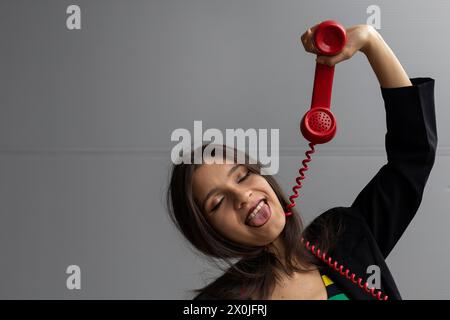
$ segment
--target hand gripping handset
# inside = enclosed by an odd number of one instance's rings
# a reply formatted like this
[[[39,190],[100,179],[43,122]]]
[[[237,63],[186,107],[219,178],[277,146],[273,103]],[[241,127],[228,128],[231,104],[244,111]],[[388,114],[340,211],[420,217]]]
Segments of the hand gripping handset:
[[[294,199],[298,197],[298,191],[302,186],[301,180],[304,180],[304,171],[308,170],[307,163],[311,161],[310,154],[315,152],[314,147],[317,144],[322,144],[330,141],[336,135],[336,120],[330,109],[333,79],[335,67],[316,62],[313,92],[312,95],[311,108],[303,117],[300,124],[300,130],[303,136],[309,141],[310,150],[306,152],[306,158],[302,162],[303,166],[299,171],[300,176],[295,179],[297,183],[292,189],[294,193],[289,199],[291,203],[288,206],[288,211],[284,215],[289,216],[293,213],[289,210],[296,205]],[[313,35],[314,46],[320,55],[327,55],[331,56],[340,53],[346,44],[347,39],[344,27],[337,22],[332,20],[328,20],[319,24]]]

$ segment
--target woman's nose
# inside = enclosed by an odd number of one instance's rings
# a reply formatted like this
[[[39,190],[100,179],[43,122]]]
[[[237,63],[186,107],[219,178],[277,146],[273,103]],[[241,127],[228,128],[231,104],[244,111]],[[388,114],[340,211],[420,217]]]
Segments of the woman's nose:
[[[235,207],[236,209],[240,209],[250,202],[251,201],[253,192],[252,191],[248,189],[246,190],[242,190],[236,189],[235,192]]]

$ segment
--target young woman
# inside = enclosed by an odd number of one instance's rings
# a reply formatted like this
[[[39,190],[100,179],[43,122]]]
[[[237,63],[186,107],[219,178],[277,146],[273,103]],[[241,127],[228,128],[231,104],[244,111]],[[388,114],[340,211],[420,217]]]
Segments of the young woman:
[[[318,56],[317,61],[331,66],[350,58],[359,51],[365,54],[378,80],[385,106],[387,123],[386,146],[387,162],[360,193],[350,207],[338,207],[327,210],[304,229],[299,214],[292,208],[287,216],[287,198],[273,177],[260,174],[260,164],[250,164],[246,156],[246,164],[237,164],[235,152],[234,163],[212,164],[205,159],[203,164],[174,164],[167,196],[170,217],[181,232],[194,247],[207,256],[227,263],[223,274],[204,288],[196,289],[196,299],[402,299],[385,261],[419,208],[425,185],[434,163],[437,141],[434,102],[434,80],[430,78],[409,78],[394,54],[377,31],[369,25],[356,25],[346,30],[348,39],[346,46],[340,54],[331,57]],[[301,35],[301,41],[306,51],[317,55],[312,40],[316,25]],[[366,282],[373,272],[379,272],[379,284]]]

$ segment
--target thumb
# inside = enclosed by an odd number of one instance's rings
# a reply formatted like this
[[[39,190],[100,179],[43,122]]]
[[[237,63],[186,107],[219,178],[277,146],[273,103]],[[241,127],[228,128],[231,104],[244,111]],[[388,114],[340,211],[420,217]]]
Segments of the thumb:
[[[334,66],[336,64],[342,61],[349,59],[348,55],[343,51],[342,50],[339,54],[332,56],[318,55],[316,59],[316,62],[330,66]]]

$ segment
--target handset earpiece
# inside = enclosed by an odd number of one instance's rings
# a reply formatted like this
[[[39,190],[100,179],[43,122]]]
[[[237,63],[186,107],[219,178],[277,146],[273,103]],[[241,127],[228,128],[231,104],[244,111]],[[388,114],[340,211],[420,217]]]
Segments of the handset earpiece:
[[[312,97],[311,108],[303,117],[300,124],[300,129],[305,139],[315,144],[322,144],[330,141],[336,135],[336,120],[330,109],[333,79],[334,75],[334,66],[329,66],[316,62],[313,92]],[[319,24],[313,35],[314,46],[321,55],[335,55],[341,52],[345,45],[347,40],[345,28],[337,22],[332,20],[328,20]]]

